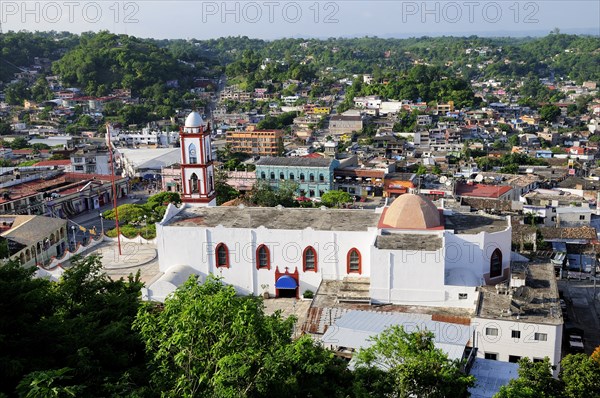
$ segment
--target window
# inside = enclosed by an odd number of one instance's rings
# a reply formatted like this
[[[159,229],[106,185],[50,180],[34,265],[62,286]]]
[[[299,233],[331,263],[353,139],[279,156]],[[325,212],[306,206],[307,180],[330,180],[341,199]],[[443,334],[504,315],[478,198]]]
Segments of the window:
[[[521,358],[521,356],[511,355],[509,355],[509,362],[513,363],[517,363]]]
[[[551,221],[556,221],[556,216],[552,216],[554,217],[551,217]]]
[[[324,190],[319,190],[319,197],[322,197],[324,194],[325,193]]]
[[[493,252],[491,256],[490,263],[490,278],[493,278],[498,277],[502,275],[502,253],[497,247]]]
[[[280,172],[279,178],[282,180],[286,179],[285,178],[285,176],[283,172]]]
[[[216,266],[218,267],[222,267],[229,268],[229,254],[228,249],[226,245],[222,243],[219,243],[216,248],[215,252],[216,260]]]
[[[317,255],[316,251],[312,246],[308,246],[304,251],[303,256],[303,268],[304,272],[308,271],[312,271],[316,272],[317,270]]]
[[[361,254],[355,247],[348,252],[347,259],[347,273],[356,273],[361,274]]]
[[[521,331],[516,330],[512,330],[511,333],[511,337],[517,339],[519,339],[521,336]]]
[[[496,328],[487,327],[485,330],[486,337],[487,336],[498,336],[498,329]]]
[[[485,353],[484,356],[485,359],[492,360],[497,360],[498,353]]]
[[[545,360],[541,358],[534,358],[531,360],[535,363],[539,362],[543,362]]]
[[[579,220],[585,220],[585,215],[580,215],[579,218]]]
[[[188,159],[190,164],[194,164],[197,163],[197,157],[196,148],[194,144],[190,144],[188,148]]]
[[[199,191],[198,177],[197,176],[195,173],[193,173],[190,178],[190,192],[193,193],[198,193]]]
[[[293,173],[290,173],[289,178],[292,182],[294,179],[295,178]]]
[[[266,175],[265,172],[261,172],[261,179],[264,179],[262,180],[266,179]]]
[[[458,296],[459,300],[466,300],[468,298],[468,294],[466,293],[459,293]]]
[[[322,174],[319,175],[319,180],[320,182],[324,182],[325,178],[324,180],[324,175]]]
[[[300,181],[303,181],[301,182],[305,181],[305,177],[304,173],[301,173],[300,176]]]
[[[315,195],[315,191],[311,189],[310,191],[309,189],[309,197],[314,197]]]
[[[309,180],[310,182],[314,182],[315,181],[314,174],[311,173],[309,176]]]
[[[270,174],[270,179],[273,180],[275,179],[275,174],[276,173],[272,172]]]
[[[547,334],[545,333],[535,333],[534,336],[534,340],[537,341],[547,341]]]
[[[260,245],[257,249],[256,253],[257,269],[270,269],[270,256],[269,249],[264,245]]]

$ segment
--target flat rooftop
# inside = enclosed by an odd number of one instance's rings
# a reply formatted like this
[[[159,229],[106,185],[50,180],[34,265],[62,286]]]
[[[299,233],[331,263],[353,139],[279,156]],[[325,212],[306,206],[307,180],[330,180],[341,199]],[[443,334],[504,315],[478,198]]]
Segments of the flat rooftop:
[[[505,293],[502,287],[498,290],[496,286],[480,286],[480,301],[476,312],[478,317],[489,319],[498,319],[517,322],[526,322],[554,325],[561,325],[563,321],[559,300],[559,294],[553,264],[548,264],[515,265],[511,271],[515,275],[520,274],[525,276],[525,286],[514,288],[508,288]]]
[[[476,234],[482,232],[486,232],[490,233],[504,231],[509,225],[508,218],[470,213],[461,213],[455,212],[450,215],[444,215],[445,229],[452,230],[457,234]]]
[[[210,227],[222,226],[228,228],[257,228],[261,226],[271,229],[294,230],[300,230],[308,228],[325,231],[366,231],[370,227],[377,228],[380,215],[373,210],[327,209],[272,208],[246,207],[208,207],[202,208],[193,207],[183,209],[166,224],[171,226]]]

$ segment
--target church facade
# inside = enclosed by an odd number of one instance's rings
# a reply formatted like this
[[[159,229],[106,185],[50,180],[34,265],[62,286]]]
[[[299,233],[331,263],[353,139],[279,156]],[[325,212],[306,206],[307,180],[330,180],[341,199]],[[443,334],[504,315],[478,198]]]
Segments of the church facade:
[[[160,300],[177,287],[177,281],[191,274],[199,275],[201,279],[211,274],[218,275],[241,294],[300,297],[306,290],[317,291],[323,281],[359,282],[368,288],[361,299],[369,302],[476,309],[477,286],[498,284],[508,278],[510,269],[511,227],[507,218],[473,214],[454,213],[439,209],[427,198],[413,194],[403,194],[389,205],[373,210],[283,208],[215,207],[214,173],[211,155],[209,129],[195,111],[189,115],[181,132],[182,158],[183,205],[179,208],[170,206],[161,222],[157,224],[157,249],[162,277],[145,291],[146,298]]]

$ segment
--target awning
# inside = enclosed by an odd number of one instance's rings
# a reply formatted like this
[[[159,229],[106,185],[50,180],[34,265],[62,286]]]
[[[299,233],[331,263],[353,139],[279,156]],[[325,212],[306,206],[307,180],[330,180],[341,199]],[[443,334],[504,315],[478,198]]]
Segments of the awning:
[[[298,285],[297,284],[296,280],[292,277],[288,275],[284,275],[279,278],[274,286],[278,289],[296,289]]]

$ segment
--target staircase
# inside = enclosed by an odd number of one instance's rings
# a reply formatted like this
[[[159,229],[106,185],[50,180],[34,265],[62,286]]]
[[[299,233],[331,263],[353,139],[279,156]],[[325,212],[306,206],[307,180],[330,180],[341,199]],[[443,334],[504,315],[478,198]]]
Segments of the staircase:
[[[341,283],[341,285],[337,293],[337,301],[340,303],[344,302],[349,303],[371,304],[370,291],[370,278],[366,277],[345,277]]]

